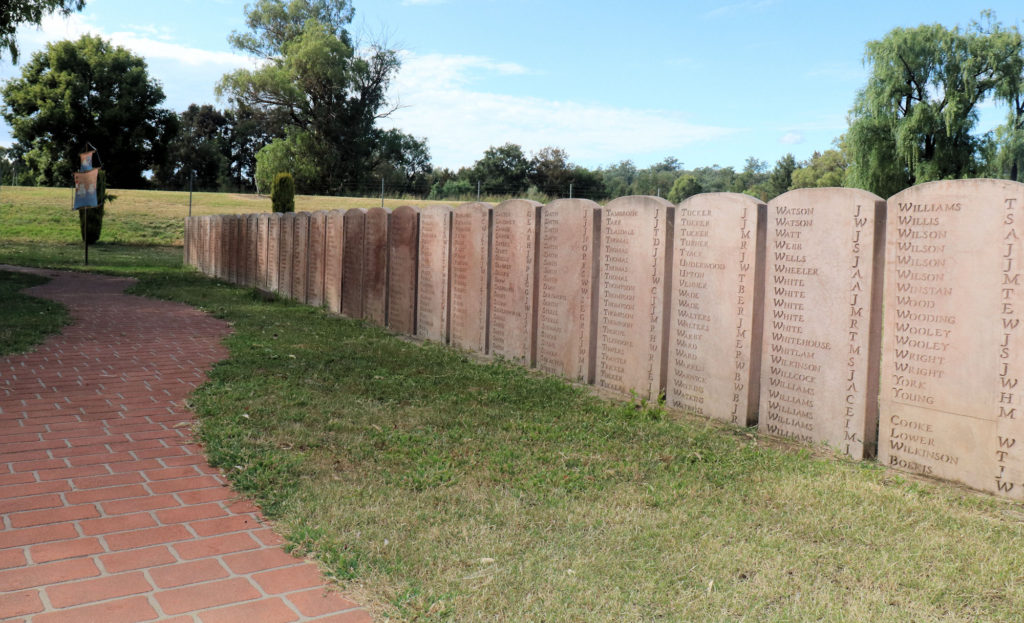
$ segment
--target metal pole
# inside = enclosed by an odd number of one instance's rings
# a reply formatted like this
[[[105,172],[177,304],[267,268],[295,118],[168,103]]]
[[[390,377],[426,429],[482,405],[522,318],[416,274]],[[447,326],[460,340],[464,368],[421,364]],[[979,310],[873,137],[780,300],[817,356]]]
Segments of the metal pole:
[[[570,199],[573,198],[573,183],[570,183],[569,190],[569,197]]]
[[[192,199],[193,187],[194,175],[195,173],[193,169],[190,173],[189,188],[189,212],[188,214],[190,218],[192,215]]]
[[[480,201],[481,193],[481,183],[478,179],[477,192],[477,201]]]
[[[385,178],[381,177],[381,206],[383,209],[384,205],[384,179]]]

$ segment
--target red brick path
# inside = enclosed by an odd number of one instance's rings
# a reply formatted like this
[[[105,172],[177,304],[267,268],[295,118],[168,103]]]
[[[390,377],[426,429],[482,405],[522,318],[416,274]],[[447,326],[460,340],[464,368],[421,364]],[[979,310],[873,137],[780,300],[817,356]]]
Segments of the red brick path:
[[[227,324],[187,306],[124,295],[129,280],[86,274],[35,271],[54,279],[27,292],[69,306],[74,323],[27,355],[0,358],[0,620],[51,622],[189,621],[250,623],[300,621],[367,622],[371,617],[355,604],[325,589],[315,564],[288,556],[253,505],[236,497],[189,437],[191,414],[184,404],[185,397],[205,379],[205,370],[228,355],[220,341],[229,331]]]

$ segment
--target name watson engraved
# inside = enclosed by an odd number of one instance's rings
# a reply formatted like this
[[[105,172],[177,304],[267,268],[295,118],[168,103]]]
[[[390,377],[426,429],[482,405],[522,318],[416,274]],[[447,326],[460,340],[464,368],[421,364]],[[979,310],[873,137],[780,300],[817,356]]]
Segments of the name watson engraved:
[[[491,205],[477,202],[458,206],[452,212],[451,241],[451,294],[450,342],[453,346],[485,354],[487,350],[488,302],[489,285]]]
[[[419,235],[419,210],[409,206],[400,206],[393,210],[389,227],[388,248],[389,277],[388,282],[388,326],[394,331],[408,335],[415,335],[417,271],[417,259]]]
[[[515,199],[502,202],[493,209],[493,228],[491,238],[491,280],[489,318],[489,353],[499,355],[524,365],[532,365],[534,358],[536,279],[536,260],[538,225],[541,204],[528,200]]]
[[[857,460],[874,454],[876,444],[878,369],[880,338],[881,273],[884,238],[885,202],[869,192],[856,189],[810,188],[787,192],[768,203],[767,254],[759,427],[762,432],[788,437],[807,443],[824,442]]]
[[[894,468],[955,481],[1015,499],[1024,499],[1024,392],[1019,384],[1024,372],[1024,284],[1024,248],[1024,184],[1001,180],[972,179],[926,183],[901,192],[889,199],[886,280],[880,402],[879,462]]]
[[[601,212],[598,204],[584,199],[560,199],[542,207],[539,250],[539,271],[536,367],[544,372],[563,376],[575,381],[593,382],[596,331],[597,287],[598,282],[597,243],[600,234]]]
[[[352,208],[344,212],[344,249],[342,265],[342,314],[352,318],[362,318],[363,314],[365,248],[365,210]]]
[[[595,385],[621,393],[636,391],[641,398],[656,399],[665,383],[665,351],[663,347],[667,340],[667,327],[665,323],[669,300],[665,295],[669,273],[665,270],[672,257],[670,245],[674,207],[667,200],[646,196],[631,196],[614,199],[604,208],[599,256],[601,293],[598,311]]]
[[[365,218],[364,245],[364,288],[363,317],[378,326],[385,326],[387,309],[387,280],[388,276],[387,257],[387,247],[389,212],[380,206],[367,210]]]
[[[692,196],[676,208],[673,245],[671,311],[669,318],[668,364],[666,403],[670,406],[741,426],[756,424],[760,377],[764,273],[765,205],[749,195],[733,193],[710,193]]]
[[[422,338],[445,343],[448,337],[449,305],[449,282],[451,218],[452,208],[445,205],[424,206],[420,211],[419,264],[417,270],[417,282],[416,335]]]

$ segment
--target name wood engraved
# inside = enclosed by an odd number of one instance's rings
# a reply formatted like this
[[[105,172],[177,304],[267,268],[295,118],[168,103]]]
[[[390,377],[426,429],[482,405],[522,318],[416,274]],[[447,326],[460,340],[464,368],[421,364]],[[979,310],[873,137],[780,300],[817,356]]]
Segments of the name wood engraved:
[[[274,292],[278,292],[280,288],[279,274],[280,270],[281,239],[282,227],[282,213],[271,213],[268,218],[267,270],[267,290]]]
[[[388,268],[387,263],[387,245],[389,213],[386,209],[379,207],[368,209],[365,216],[364,251],[364,294],[363,317],[381,328],[386,325]]]
[[[599,256],[599,286],[601,290],[597,321],[595,385],[624,395],[634,390],[643,399],[657,399],[665,383],[667,327],[665,323],[669,300],[665,294],[671,274],[665,270],[671,261],[671,244],[674,207],[668,201],[655,197],[634,196],[615,199],[604,208]]]
[[[281,219],[280,247],[279,260],[278,291],[283,297],[292,298],[294,255],[294,249],[295,213],[283,213]]]
[[[596,203],[583,199],[560,199],[544,206],[541,211],[538,269],[536,367],[544,372],[587,383],[593,382],[598,283],[597,244],[600,235],[601,209]]]
[[[256,252],[257,256],[256,263],[256,286],[263,289],[267,289],[268,285],[268,278],[267,269],[268,263],[267,259],[268,251],[270,215],[266,213],[257,214],[257,248]]]
[[[1024,371],[1021,321],[1024,314],[1024,290],[1022,286],[1024,183],[977,179],[927,183],[903,191],[889,200],[884,336],[880,398],[879,462],[892,468],[956,481],[1013,499],[1024,499],[1024,416],[1020,381]]]
[[[483,354],[487,353],[488,300],[489,286],[491,206],[485,203],[471,203],[455,207],[452,212],[451,251],[451,302],[450,339],[453,346]]]
[[[327,214],[324,210],[310,213],[309,219],[308,264],[307,303],[312,306],[323,307],[325,299],[324,291],[326,264],[326,228]]]
[[[493,209],[493,224],[491,236],[491,279],[489,313],[489,352],[523,365],[532,365],[535,358],[534,342],[536,317],[534,312],[536,297],[537,239],[541,203],[516,199],[502,202]]]
[[[759,428],[762,432],[787,437],[806,443],[825,443],[856,459],[874,455],[876,446],[878,357],[880,345],[881,272],[884,237],[885,202],[873,194],[855,189],[815,188],[794,190],[777,197],[768,204],[767,250]]]
[[[447,343],[449,326],[449,285],[451,244],[450,246],[452,208],[446,205],[424,206],[420,211],[419,254],[419,263],[417,270],[416,336],[443,343]]]
[[[751,196],[733,193],[708,193],[689,198],[676,208],[673,246],[671,310],[669,318],[668,363],[666,403],[670,406],[741,426],[756,424],[760,381],[764,272],[763,256],[765,240],[766,206]]]
[[[419,239],[419,209],[407,206],[401,206],[394,209],[391,216],[388,234],[388,327],[399,334],[415,335],[417,275],[418,264],[417,260]]]
[[[327,309],[333,313],[340,314],[341,312],[343,281],[342,282],[344,239],[344,210],[334,210],[327,213],[326,220],[325,245],[325,258],[324,296]]]
[[[365,224],[366,210],[353,208],[345,211],[343,218],[344,222],[343,264],[342,277],[342,314],[352,318],[363,318],[364,286],[365,244]]]

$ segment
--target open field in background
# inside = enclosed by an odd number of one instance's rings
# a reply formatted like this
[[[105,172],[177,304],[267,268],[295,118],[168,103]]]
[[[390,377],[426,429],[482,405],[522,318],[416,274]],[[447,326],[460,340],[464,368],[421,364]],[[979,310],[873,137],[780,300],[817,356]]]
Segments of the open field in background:
[[[372,607],[380,621],[897,621],[1024,621],[1024,506],[942,483],[915,480],[871,463],[859,463],[657,407],[597,399],[587,390],[504,363],[481,363],[448,348],[401,339],[361,323],[286,301],[262,301],[254,292],[207,279],[180,265],[181,248],[111,245],[97,246],[99,270],[140,278],[132,292],[190,303],[233,323],[229,358],[211,371],[211,381],[193,396],[200,435],[212,462],[223,468],[238,488],[257,499],[296,552],[313,555],[350,596]],[[0,239],[0,262],[80,268],[82,246],[12,241]],[[0,304],[0,327],[8,324],[9,307]]]
[[[101,242],[127,244],[182,245],[185,219],[189,212],[188,192],[109,189],[118,198],[106,207]],[[16,187],[4,186],[0,190],[0,240],[75,243],[80,243],[77,215],[71,209],[72,190],[67,188]],[[192,193],[192,215],[271,212],[271,202],[268,196],[228,193]],[[380,199],[296,195],[296,211],[307,211],[375,207],[381,205]],[[402,205],[457,204],[452,202],[385,199],[384,206],[391,208]]]

